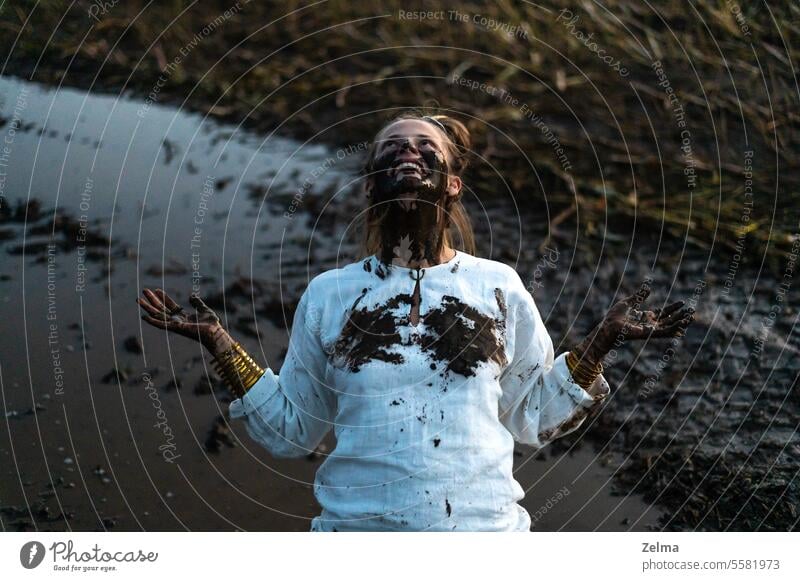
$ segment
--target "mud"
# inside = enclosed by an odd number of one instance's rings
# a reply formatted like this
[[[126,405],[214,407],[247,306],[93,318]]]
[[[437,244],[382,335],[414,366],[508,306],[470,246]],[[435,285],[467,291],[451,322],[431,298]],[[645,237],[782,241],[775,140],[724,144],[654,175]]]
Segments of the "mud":
[[[653,292],[646,304],[661,307],[680,297],[696,308],[696,319],[683,338],[646,341],[639,353],[625,346],[606,355],[604,375],[613,390],[600,413],[590,414],[584,426],[569,436],[552,444],[556,450],[585,435],[599,452],[622,452],[626,460],[615,469],[616,486],[644,494],[645,501],[667,508],[658,525],[665,530],[798,530],[798,503],[800,499],[800,409],[796,395],[800,369],[797,358],[800,347],[795,336],[800,290],[794,285],[782,300],[773,274],[742,268],[736,274],[736,286],[725,287],[727,267],[720,273],[703,267],[708,259],[699,251],[684,251],[680,273],[665,255],[652,270],[624,257],[607,257],[597,273],[582,272],[571,276],[556,268],[543,277],[543,289],[564,288],[567,295],[555,304],[549,291],[534,294],[558,349],[576,344],[599,318],[611,294],[630,295],[616,286],[624,279],[630,280],[626,289],[632,292],[645,273],[653,277]],[[563,324],[576,304],[583,305],[579,324],[568,328]],[[777,311],[783,315],[771,325],[769,313]],[[731,257],[723,255],[715,260],[726,265]],[[636,527],[642,522],[634,518],[626,526]]]
[[[444,372],[453,372],[466,377],[475,376],[479,364],[492,361],[503,367],[506,363],[502,329],[505,323],[504,319],[496,319],[481,312],[453,296],[445,295],[441,305],[430,309],[420,318],[425,330],[403,341],[399,327],[411,324],[407,317],[393,312],[402,305],[412,305],[412,295],[401,293],[372,308],[355,308],[360,300],[365,296],[366,292],[357,299],[334,347],[334,359],[356,374],[362,366],[372,361],[381,361],[397,365],[403,364],[405,360],[402,354],[395,352],[398,347],[416,344],[438,364],[444,366]],[[501,292],[498,296],[498,304],[504,305]]]
[[[0,520],[4,530],[307,530],[318,511],[311,486],[317,466],[336,443],[332,435],[305,461],[275,459],[251,441],[242,425],[226,417],[230,396],[211,373],[198,344],[142,327],[134,299],[143,285],[161,287],[185,302],[195,283],[229,328],[248,328],[253,336],[237,335],[257,361],[278,370],[283,361],[296,303],[312,275],[359,259],[356,237],[343,234],[366,201],[354,191],[334,197],[336,184],[348,180],[360,163],[342,164],[323,175],[296,201],[297,183],[332,152],[304,146],[301,160],[281,157],[283,151],[298,151],[298,143],[244,134],[235,127],[207,127],[201,119],[153,106],[132,142],[139,103],[63,91],[56,94],[28,84],[28,105],[13,150],[0,217],[2,263],[0,317],[15,332],[0,335],[0,353],[6,427],[0,436]],[[578,343],[601,318],[613,299],[629,294],[645,275],[653,275],[651,307],[695,296],[698,318],[673,354],[664,341],[648,341],[640,353],[625,346],[607,356],[605,376],[613,389],[603,410],[575,431],[538,452],[521,445],[515,451],[515,475],[527,493],[523,505],[535,518],[534,530],[796,530],[800,464],[797,321],[800,287],[793,285],[781,301],[775,296],[784,272],[767,272],[744,261],[729,282],[730,254],[718,247],[713,254],[682,248],[673,238],[654,245],[632,236],[633,255],[604,252],[597,264],[575,252],[569,223],[551,232],[542,214],[509,212],[511,201],[466,200],[479,244],[478,255],[512,264],[533,294],[558,354]],[[468,374],[471,361],[491,360],[501,320],[487,322],[469,359],[457,363]],[[174,465],[163,461],[156,403],[171,428],[179,458]],[[441,319],[436,335],[463,316],[457,303],[431,305]],[[96,246],[75,245],[75,220],[96,234]],[[15,247],[50,242],[54,216],[70,217],[56,224],[54,262],[41,246]],[[559,251],[554,266],[541,269],[543,241]],[[88,211],[81,211],[79,193],[85,190],[88,176],[94,183]],[[544,502],[566,486],[570,493],[542,515]],[[166,165],[160,142],[168,136],[174,146],[172,162]],[[22,85],[4,77],[1,89],[13,96]],[[202,221],[199,250],[192,247],[197,218]],[[45,121],[53,98],[61,105],[60,114]],[[86,287],[77,292],[78,266],[85,267]],[[65,160],[70,145],[69,172],[50,171]],[[260,188],[262,199],[249,199],[246,187]],[[442,349],[444,358],[460,349],[456,341]],[[390,268],[381,264],[373,274],[383,280]],[[59,135],[35,134],[48,123]],[[198,173],[185,172],[183,159],[191,160]],[[172,274],[175,262],[188,274]],[[313,230],[322,214],[325,229]],[[109,126],[102,143],[96,138]]]
[[[407,323],[405,318],[398,317],[392,311],[402,304],[411,304],[411,294],[399,294],[384,303],[372,309],[364,307],[353,311],[334,345],[333,352],[334,359],[345,364],[350,372],[357,373],[362,366],[373,360],[401,365],[405,360],[401,353],[392,352],[393,348],[402,344],[402,339],[397,326]]]
[[[442,249],[444,223],[440,215],[445,201],[449,176],[446,160],[443,153],[420,149],[419,155],[426,168],[418,174],[394,170],[400,154],[409,154],[409,142],[405,141],[399,147],[376,158],[370,178],[374,183],[369,191],[374,203],[381,214],[383,227],[379,257],[383,263],[390,265],[397,261],[401,266],[416,264],[430,265],[439,263]]]
[[[505,320],[493,318],[462,302],[457,297],[445,295],[442,300],[442,305],[427,312],[423,318],[426,328],[431,330],[420,337],[421,348],[449,371],[468,377],[475,376],[479,364],[491,361],[502,367],[507,363],[504,348],[502,329]]]

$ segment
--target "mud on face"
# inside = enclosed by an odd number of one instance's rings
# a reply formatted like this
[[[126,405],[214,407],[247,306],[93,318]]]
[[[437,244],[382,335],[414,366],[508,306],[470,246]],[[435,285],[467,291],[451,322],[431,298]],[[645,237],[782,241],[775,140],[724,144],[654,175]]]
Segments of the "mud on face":
[[[444,223],[440,211],[445,205],[449,175],[448,165],[443,152],[422,150],[415,162],[407,162],[418,167],[402,167],[401,155],[405,158],[409,157],[407,141],[396,151],[389,151],[374,162],[373,202],[382,206],[387,214],[382,235],[380,258],[383,262],[391,263],[396,256],[404,260],[436,262],[441,251],[444,232]]]

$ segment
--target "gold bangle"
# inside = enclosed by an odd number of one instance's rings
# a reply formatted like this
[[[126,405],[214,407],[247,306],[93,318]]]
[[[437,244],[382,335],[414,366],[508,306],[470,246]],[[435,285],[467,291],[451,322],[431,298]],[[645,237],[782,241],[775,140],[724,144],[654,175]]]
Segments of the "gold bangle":
[[[217,371],[225,380],[233,394],[238,397],[242,397],[256,382],[264,372],[247,353],[239,343],[235,343],[233,347],[227,351],[219,355],[214,361]]]
[[[598,362],[593,369],[587,369],[585,365],[582,365],[582,361],[578,360],[574,353],[571,351],[566,354],[566,360],[567,366],[575,382],[585,389],[587,389],[593,384],[595,380],[603,371],[602,363]]]
[[[259,379],[263,375],[264,371],[249,355],[237,341],[231,348],[213,358],[213,364],[217,372],[224,380],[233,394],[238,398],[242,397]]]

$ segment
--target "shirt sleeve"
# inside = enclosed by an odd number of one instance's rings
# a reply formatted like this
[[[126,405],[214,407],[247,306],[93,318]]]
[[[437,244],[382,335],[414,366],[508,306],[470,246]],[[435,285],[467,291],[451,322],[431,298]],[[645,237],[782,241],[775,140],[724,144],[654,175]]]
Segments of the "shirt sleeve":
[[[510,362],[499,378],[502,391],[499,408],[500,420],[518,442],[540,449],[550,442],[575,430],[582,424],[588,414],[606,398],[610,391],[609,385],[601,373],[587,391],[573,380],[566,363],[566,351],[554,359],[553,342],[546,330],[543,321],[533,298],[516,274],[510,297],[507,320],[506,347]]]
[[[327,357],[320,339],[320,313],[313,304],[309,285],[302,295],[294,315],[287,354],[278,376],[269,368],[244,396],[231,402],[229,412],[232,418],[245,418],[247,433],[274,456],[281,458],[297,458],[307,455],[315,449],[333,425],[337,406],[337,398],[333,388],[325,384],[325,372]]]

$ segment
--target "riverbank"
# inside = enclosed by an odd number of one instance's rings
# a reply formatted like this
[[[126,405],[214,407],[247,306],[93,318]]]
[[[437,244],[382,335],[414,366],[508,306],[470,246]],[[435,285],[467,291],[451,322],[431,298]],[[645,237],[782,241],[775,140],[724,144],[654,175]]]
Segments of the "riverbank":
[[[195,288],[223,315],[230,329],[264,365],[280,370],[296,301],[311,276],[354,259],[356,237],[346,231],[363,201],[349,183],[358,166],[357,160],[322,146],[276,136],[268,138],[155,104],[141,124],[135,114],[142,101],[90,95],[71,89],[56,90],[15,80],[0,79],[3,94],[25,94],[26,105],[10,156],[15,169],[5,184],[13,200],[0,215],[0,250],[5,256],[0,277],[0,318],[19,332],[0,335],[0,383],[6,427],[0,440],[4,468],[0,480],[0,520],[3,530],[269,530],[306,531],[319,511],[312,490],[314,472],[335,444],[331,436],[305,460],[271,459],[226,412],[230,399],[194,343],[142,325],[135,299],[141,286],[160,286],[183,303]],[[535,518],[535,530],[649,530],[657,525],[660,509],[644,502],[638,493],[620,498],[611,475],[620,453],[595,454],[587,447],[536,454],[521,446],[515,454],[515,476],[527,492],[523,504]],[[506,205],[489,202],[483,209],[472,207],[482,240],[501,239],[486,255],[506,260],[516,252]],[[327,168],[299,198],[298,191],[322,164]],[[520,242],[529,258],[533,247],[528,232]]]
[[[658,12],[620,0],[605,3],[602,9],[588,1],[568,10],[555,1],[532,4],[461,2],[456,10],[413,10],[400,1],[382,2],[380,9],[336,0],[311,4],[296,2],[210,2],[188,7],[179,4],[109,3],[82,0],[34,10],[29,2],[3,12],[0,40],[10,48],[5,73],[43,82],[111,93],[135,93],[145,109],[154,103],[169,103],[267,133],[273,130],[339,148],[369,140],[384,115],[396,108],[437,104],[462,118],[474,133],[476,161],[468,179],[479,198],[501,197],[546,213],[553,228],[565,225],[580,232],[583,251],[592,254],[600,242],[659,237],[676,238],[714,253],[719,245],[758,266],[763,255],[778,273],[797,233],[798,160],[794,154],[800,144],[797,110],[800,94],[791,64],[800,60],[794,10],[791,6],[746,7],[730,2],[702,2],[690,8],[679,0],[659,3]],[[43,31],[53,32],[45,48],[41,44]]]
[[[357,258],[354,219],[364,205],[354,179],[364,147],[384,117],[400,108],[437,105],[467,122],[475,138],[473,167],[464,179],[481,255],[515,266],[536,300],[559,353],[578,342],[614,302],[650,278],[654,308],[680,298],[696,302],[697,321],[679,342],[650,341],[637,357],[629,346],[616,351],[605,366],[612,394],[602,411],[577,432],[537,454],[517,449],[516,467],[538,530],[797,530],[800,404],[798,390],[798,165],[797,15],[794,6],[742,7],[730,2],[663,2],[654,10],[620,0],[575,5],[462,2],[457,10],[408,13],[402,2],[383,2],[380,13],[346,2],[207,2],[202,5],[54,1],[46,9],[26,0],[0,12],[0,38],[8,52],[0,78],[0,249],[5,256],[0,277],[0,316],[14,332],[0,337],[6,424],[0,447],[4,462],[0,512],[5,530],[306,530],[317,510],[311,490],[313,472],[334,443],[329,440],[305,461],[276,461],[253,445],[241,428],[227,422],[227,397],[193,344],[142,327],[133,298],[141,286],[160,286],[184,302],[190,292],[201,291],[258,359],[279,369],[296,300],[311,276]]]

